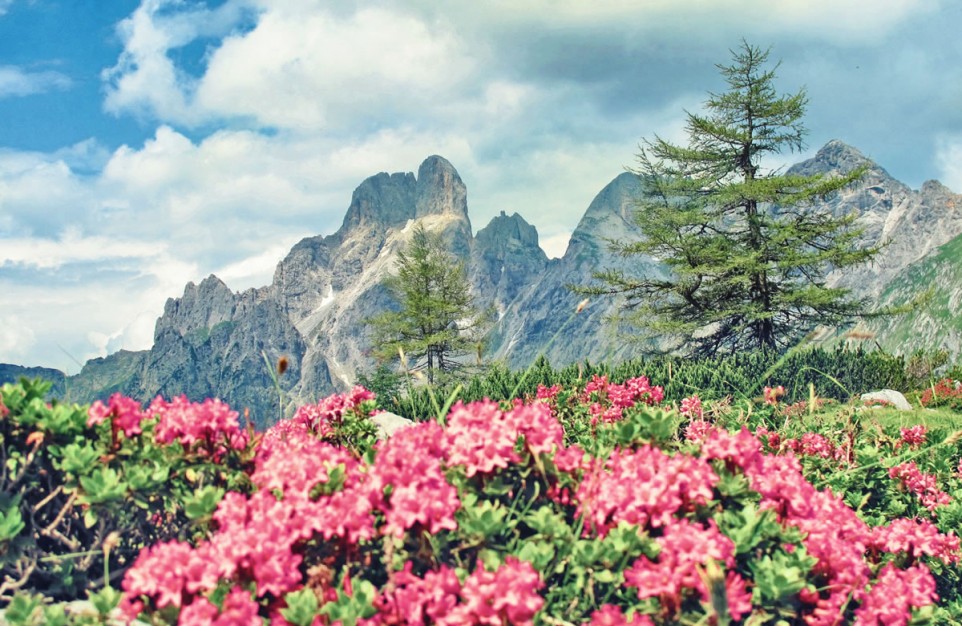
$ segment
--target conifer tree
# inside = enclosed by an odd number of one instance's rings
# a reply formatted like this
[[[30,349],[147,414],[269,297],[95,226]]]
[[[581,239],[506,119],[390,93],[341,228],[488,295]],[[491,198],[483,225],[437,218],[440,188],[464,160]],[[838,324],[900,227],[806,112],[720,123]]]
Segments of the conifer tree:
[[[674,336],[674,347],[696,356],[752,349],[781,349],[798,341],[817,324],[836,324],[863,312],[864,303],[850,299],[847,290],[825,286],[827,271],[869,261],[879,250],[858,246],[859,230],[852,225],[856,215],[835,216],[815,203],[859,179],[863,169],[841,176],[801,176],[764,168],[760,159],[768,155],[802,150],[806,130],[801,122],[808,101],[804,90],[781,96],[775,91],[775,68],[766,68],[769,52],[743,42],[732,54],[732,64],[718,66],[729,88],[721,94],[709,93],[703,114],[687,113],[688,145],[677,145],[659,137],[642,143],[637,173],[644,187],[634,216],[644,235],[640,240],[612,244],[624,256],[649,255],[666,265],[665,275],[637,278],[613,269],[595,275],[603,283],[584,291],[626,295],[626,319],[644,328],[649,337]]]
[[[397,273],[384,281],[399,306],[398,310],[385,312],[366,321],[374,327],[375,343],[374,354],[379,359],[389,361],[398,357],[400,349],[413,370],[425,370],[429,382],[434,383],[436,371],[448,371],[459,366],[457,358],[478,345],[474,332],[484,320],[475,307],[466,276],[464,264],[445,249],[442,239],[438,234],[426,231],[419,223],[414,228],[411,240],[399,254],[396,265]]]

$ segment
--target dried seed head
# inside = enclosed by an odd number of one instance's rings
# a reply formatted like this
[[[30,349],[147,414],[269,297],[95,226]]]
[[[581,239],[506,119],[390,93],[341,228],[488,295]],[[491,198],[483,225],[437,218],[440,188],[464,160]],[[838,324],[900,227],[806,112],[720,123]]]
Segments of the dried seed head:
[[[282,375],[288,370],[289,366],[289,361],[286,356],[282,356],[278,359],[276,367],[278,375]]]

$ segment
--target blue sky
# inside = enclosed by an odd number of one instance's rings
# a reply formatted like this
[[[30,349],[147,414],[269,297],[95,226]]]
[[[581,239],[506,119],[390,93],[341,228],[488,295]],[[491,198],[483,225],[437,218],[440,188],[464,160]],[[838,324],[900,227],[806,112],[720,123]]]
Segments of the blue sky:
[[[775,166],[808,157],[830,139],[838,138],[860,149],[913,188],[933,177],[962,192],[962,3],[945,0],[650,0],[644,2],[547,0],[473,2],[296,0],[114,0],[92,3],[73,0],[0,0],[0,362],[53,366],[75,373],[81,361],[117,350],[147,348],[166,299],[181,295],[185,284],[215,273],[236,290],[269,284],[275,265],[298,238],[336,231],[355,185],[376,172],[413,171],[431,153],[448,157],[466,181],[473,225],[482,228],[498,211],[519,212],[538,228],[545,250],[557,257],[592,197],[634,159],[639,141],[655,134],[683,142],[684,110],[698,110],[708,91],[724,88],[715,67],[742,38],[772,49],[782,90],[808,89],[808,149],[767,164]]]

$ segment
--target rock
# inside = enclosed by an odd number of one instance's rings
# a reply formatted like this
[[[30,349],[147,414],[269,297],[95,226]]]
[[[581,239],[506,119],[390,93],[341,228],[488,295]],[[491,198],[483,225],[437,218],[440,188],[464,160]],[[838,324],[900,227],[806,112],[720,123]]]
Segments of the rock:
[[[884,402],[893,406],[899,410],[908,411],[914,410],[903,394],[897,391],[889,389],[883,389],[883,390],[862,394],[860,398],[865,404],[869,404],[873,402]]]
[[[383,411],[370,417],[370,420],[376,424],[378,429],[378,440],[384,440],[391,436],[400,429],[411,426],[415,423],[411,420],[388,411]]]

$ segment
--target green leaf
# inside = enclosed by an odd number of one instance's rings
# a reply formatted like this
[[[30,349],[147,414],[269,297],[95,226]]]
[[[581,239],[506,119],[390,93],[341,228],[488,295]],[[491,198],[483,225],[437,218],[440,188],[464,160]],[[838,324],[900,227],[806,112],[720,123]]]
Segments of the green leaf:
[[[121,480],[119,472],[109,467],[101,467],[88,475],[79,477],[80,483],[84,490],[83,498],[86,503],[100,503],[122,499],[128,490],[127,483]]]
[[[62,448],[60,460],[54,460],[54,465],[65,472],[77,475],[85,473],[94,466],[100,454],[89,442],[84,442],[82,445],[77,443],[71,443]]]
[[[331,622],[339,621],[345,626],[356,626],[358,619],[374,617],[378,610],[372,605],[376,595],[376,590],[373,584],[366,580],[359,578],[352,578],[352,584],[353,593],[349,596],[342,591],[337,591],[337,600],[326,603],[319,611],[323,615],[327,616]]]
[[[213,514],[225,494],[225,490],[221,488],[208,485],[195,492],[191,497],[184,502],[184,511],[188,519],[195,520],[207,519]]]
[[[117,607],[122,597],[122,592],[111,587],[107,586],[95,593],[88,591],[88,597],[90,601],[99,614],[103,616],[107,615]]]
[[[299,591],[291,592],[283,596],[288,608],[281,609],[280,613],[287,621],[297,626],[311,626],[314,619],[319,614],[319,605],[318,600],[314,592],[308,588],[304,588]]]
[[[40,619],[43,614],[42,605],[42,596],[22,593],[17,593],[12,599],[5,610],[4,615],[5,620],[12,626],[40,626]]]
[[[468,536],[478,541],[494,536],[511,529],[517,521],[513,521],[506,527],[505,520],[509,512],[497,502],[463,499],[461,508],[456,513],[459,529]]]
[[[22,532],[25,527],[19,508],[15,502],[13,506],[4,511],[0,511],[0,542],[4,542],[9,541],[15,538]]]

